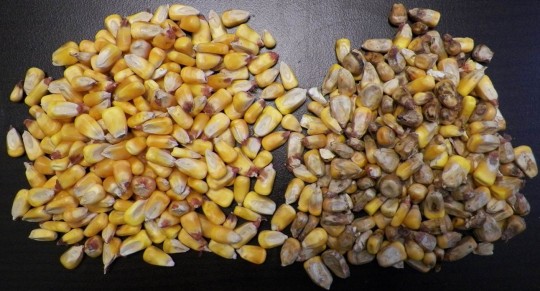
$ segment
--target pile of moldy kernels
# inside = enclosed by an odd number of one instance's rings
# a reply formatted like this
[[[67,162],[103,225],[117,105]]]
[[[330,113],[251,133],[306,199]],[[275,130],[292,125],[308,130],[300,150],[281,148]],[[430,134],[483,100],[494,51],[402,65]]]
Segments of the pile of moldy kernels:
[[[285,266],[301,260],[310,278],[318,285],[328,289],[332,282],[332,274],[344,279],[350,275],[348,263],[356,266],[376,260],[380,266],[402,268],[406,264],[422,272],[438,269],[443,261],[455,261],[469,254],[492,255],[495,240],[508,240],[526,229],[523,217],[530,212],[529,203],[520,191],[524,183],[523,179],[537,176],[538,170],[532,151],[528,146],[513,147],[509,137],[498,133],[507,126],[498,108],[498,95],[485,71],[493,55],[487,45],[474,45],[472,38],[456,38],[433,30],[441,18],[438,11],[416,8],[407,11],[403,4],[394,4],[389,17],[390,23],[399,27],[394,39],[369,39],[362,44],[361,49],[352,49],[349,39],[337,39],[335,49],[338,63],[331,66],[322,83],[321,90],[313,88],[307,92],[313,100],[307,106],[310,113],[303,116],[300,122],[307,133],[291,133],[288,143],[288,169],[297,177],[290,182],[285,195],[286,203],[279,207],[272,222],[279,214],[287,223],[271,224],[278,231],[291,222],[291,237],[284,242],[281,251],[281,262]]]

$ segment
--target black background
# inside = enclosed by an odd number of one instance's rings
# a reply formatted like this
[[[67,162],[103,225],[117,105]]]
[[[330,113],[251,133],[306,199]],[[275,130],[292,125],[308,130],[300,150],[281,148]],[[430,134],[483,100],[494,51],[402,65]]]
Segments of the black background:
[[[101,260],[86,258],[76,270],[68,271],[60,265],[58,258],[65,249],[52,242],[36,242],[26,238],[36,224],[12,221],[10,213],[12,200],[17,190],[27,186],[24,176],[23,158],[13,159],[7,157],[5,145],[2,141],[0,152],[0,289],[125,289],[170,288],[184,290],[294,290],[317,289],[305,273],[300,262],[282,269],[279,263],[279,248],[270,250],[265,265],[257,266],[239,259],[235,261],[222,259],[210,253],[190,252],[173,256],[177,266],[170,268],[158,268],[144,263],[140,254],[117,260],[107,275],[103,275]],[[500,108],[508,123],[506,132],[514,138],[513,145],[529,144],[540,159],[540,124],[537,114],[540,110],[540,33],[538,27],[540,1],[405,1],[406,7],[425,7],[438,10],[443,14],[437,30],[457,36],[468,36],[488,45],[496,54],[487,71],[499,93]],[[328,67],[335,61],[334,41],[346,36],[356,48],[367,38],[393,37],[395,29],[386,22],[392,1],[267,1],[191,1],[187,2],[205,14],[211,9],[219,12],[233,8],[249,10],[254,14],[249,24],[258,31],[269,29],[279,42],[275,52],[296,71],[301,86],[307,88],[319,85]],[[0,132],[3,137],[11,124],[22,130],[22,121],[29,116],[25,105],[9,103],[8,97],[14,84],[22,78],[29,67],[36,66],[44,69],[50,76],[59,77],[62,70],[51,65],[50,54],[59,46],[69,40],[93,39],[96,32],[103,27],[103,18],[112,13],[127,15],[148,9],[152,11],[164,1],[2,1],[0,12]],[[469,256],[459,262],[443,264],[441,271],[421,274],[407,267],[403,270],[377,267],[376,263],[351,268],[351,277],[345,280],[334,278],[332,290],[374,289],[381,290],[411,289],[418,290],[464,289],[491,290],[540,290],[539,244],[540,232],[540,179],[529,180],[524,191],[532,206],[532,212],[526,219],[528,230],[507,243],[496,242],[494,257]],[[283,167],[283,148],[276,152],[274,163],[279,172],[272,198],[281,202],[284,189],[291,176]]]

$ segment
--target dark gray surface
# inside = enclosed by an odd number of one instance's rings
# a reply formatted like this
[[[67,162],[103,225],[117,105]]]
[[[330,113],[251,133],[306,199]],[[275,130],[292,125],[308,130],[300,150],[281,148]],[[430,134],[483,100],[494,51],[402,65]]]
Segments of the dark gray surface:
[[[107,275],[102,275],[101,259],[85,259],[75,271],[67,271],[58,263],[58,257],[66,249],[51,243],[35,242],[26,238],[35,224],[10,221],[11,202],[17,190],[27,186],[24,176],[23,158],[9,159],[5,153],[5,141],[0,147],[1,190],[0,197],[0,289],[117,289],[168,288],[192,290],[295,290],[316,289],[299,263],[283,268],[279,266],[279,249],[270,250],[264,266],[255,266],[240,259],[228,261],[209,253],[198,254],[193,252],[173,256],[176,262],[175,268],[157,268],[144,263],[140,254],[118,260]],[[441,11],[442,17],[438,30],[457,36],[469,36],[493,49],[495,56],[487,71],[499,93],[501,110],[508,123],[507,133],[514,137],[513,145],[529,144],[540,159],[540,125],[537,114],[540,110],[540,69],[538,17],[540,13],[540,1],[471,1],[405,1],[408,7],[423,6]],[[394,30],[386,19],[392,1],[267,1],[193,1],[187,2],[206,14],[211,8],[219,12],[232,8],[247,9],[254,15],[249,24],[257,30],[269,29],[279,42],[275,51],[296,71],[301,86],[308,87],[319,85],[328,67],[335,61],[334,42],[337,38],[346,37],[351,39],[353,46],[358,47],[364,39],[375,37],[392,37]],[[7,102],[12,86],[23,77],[27,68],[34,66],[42,68],[51,76],[58,77],[62,71],[50,64],[51,52],[68,40],[91,39],[103,25],[103,18],[112,13],[127,15],[147,9],[153,10],[164,1],[3,1],[0,10],[0,28],[3,34],[0,49],[1,80],[0,87],[0,131],[2,139],[11,124],[22,130],[22,122],[28,115],[26,105]],[[494,257],[470,256],[459,262],[443,264],[441,273],[420,274],[407,267],[403,270],[380,268],[375,263],[351,268],[351,278],[344,280],[335,278],[332,290],[372,289],[383,290],[409,289],[420,290],[442,289],[515,290],[540,289],[538,243],[540,235],[540,179],[529,181],[524,191],[532,205],[532,212],[526,219],[528,230],[508,243],[496,243]],[[279,172],[273,197],[280,197],[291,175],[283,169],[282,149],[276,153],[275,165]]]

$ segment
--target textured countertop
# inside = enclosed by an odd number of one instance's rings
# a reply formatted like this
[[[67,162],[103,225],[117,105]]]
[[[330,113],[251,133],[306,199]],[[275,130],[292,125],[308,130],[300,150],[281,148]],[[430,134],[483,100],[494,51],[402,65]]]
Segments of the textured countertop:
[[[144,289],[171,288],[179,290],[296,290],[317,289],[305,273],[300,262],[282,269],[279,262],[279,248],[269,250],[266,263],[259,267],[239,258],[235,261],[223,259],[212,254],[190,252],[173,256],[177,266],[170,268],[158,268],[144,263],[141,253],[117,260],[107,275],[103,275],[101,259],[86,258],[76,270],[66,271],[57,260],[66,247],[56,246],[54,242],[37,242],[26,238],[36,224],[12,221],[10,213],[12,200],[17,190],[27,186],[24,174],[23,158],[12,159],[7,156],[3,140],[0,144],[0,289],[34,290],[39,289]],[[513,137],[513,145],[529,144],[540,158],[540,40],[538,25],[540,1],[404,1],[408,8],[419,7],[432,8],[443,13],[437,30],[455,36],[468,36],[489,46],[496,54],[487,71],[499,93],[500,108],[508,123],[506,132]],[[211,9],[219,12],[233,8],[249,10],[254,15],[248,24],[257,30],[269,29],[279,42],[275,50],[296,72],[301,86],[307,88],[320,85],[328,67],[335,61],[334,41],[346,36],[356,48],[367,38],[393,37],[395,29],[388,24],[387,17],[392,1],[309,1],[267,1],[186,1],[205,14]],[[28,115],[26,105],[9,103],[8,97],[13,87],[31,66],[43,68],[50,76],[59,77],[62,70],[51,65],[51,52],[68,40],[91,39],[103,25],[103,18],[112,13],[127,15],[147,9],[151,11],[166,1],[2,1],[0,12],[0,27],[2,38],[0,45],[0,135],[4,136],[11,124],[22,130],[22,122]],[[524,191],[533,209],[526,219],[528,230],[507,243],[496,242],[494,256],[484,257],[471,255],[455,263],[443,263],[441,271],[421,274],[408,267],[404,269],[382,268],[375,263],[351,267],[351,277],[346,280],[335,278],[331,290],[444,290],[500,290],[540,290],[540,253],[538,245],[540,232],[540,179],[528,180]],[[274,165],[279,170],[273,195],[280,203],[288,180],[292,177],[283,167],[285,152],[283,148],[275,153]]]

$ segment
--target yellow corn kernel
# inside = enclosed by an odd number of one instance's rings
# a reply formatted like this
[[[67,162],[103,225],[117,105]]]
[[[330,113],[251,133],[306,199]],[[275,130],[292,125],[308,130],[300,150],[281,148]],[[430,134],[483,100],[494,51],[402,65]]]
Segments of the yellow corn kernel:
[[[244,38],[258,45],[259,46],[264,46],[261,36],[247,24],[240,24],[237,28],[235,32],[236,36],[240,38]]]
[[[224,258],[229,259],[236,259],[236,254],[235,249],[231,246],[227,244],[223,244],[215,241],[214,240],[210,240],[208,247],[212,252]]]
[[[83,167],[79,165],[74,165],[65,171],[57,175],[58,179],[58,183],[61,189],[67,189],[74,185],[78,180],[84,176],[86,172],[84,167]]]
[[[125,146],[127,141],[123,141],[118,143],[110,145],[103,150],[102,153],[103,156],[109,159],[116,160],[123,160],[127,159],[132,156],[130,154],[126,149]]]
[[[254,190],[257,194],[264,195],[268,195],[272,192],[273,186],[275,180],[276,172],[273,167],[271,163],[270,165],[269,165],[262,169],[258,176],[254,186]]]
[[[181,253],[186,252],[190,249],[177,239],[174,238],[177,237],[181,230],[181,228],[178,224],[176,227],[177,227],[176,235],[175,235],[171,238],[166,239],[163,243],[163,250],[167,253],[171,254],[172,253]],[[172,229],[174,227],[168,227]]]
[[[214,10],[210,10],[208,16],[208,22],[212,38],[213,39],[215,39],[225,34],[226,34],[226,32],[225,28],[222,23],[220,17]]]
[[[180,222],[182,226],[182,231],[186,231],[190,236],[197,240],[201,238],[202,236],[202,231],[201,222],[196,212],[191,211],[186,214],[185,214],[180,218]]]
[[[127,124],[130,128],[134,128],[141,125],[145,122],[155,117],[155,113],[151,112],[143,111],[144,112],[139,112],[133,115],[127,119]]]
[[[204,19],[200,19],[200,27],[198,31],[192,33],[192,41],[194,45],[196,45],[202,43],[209,43],[212,39],[208,22]]]
[[[226,142],[222,140],[220,140],[215,144],[215,148],[216,152],[224,162],[229,163],[235,161],[238,156],[236,152],[233,147],[232,147]]]
[[[34,229],[30,232],[29,237],[31,239],[38,241],[52,241],[56,240],[57,236],[56,232],[51,230],[38,228],[39,229]]]
[[[207,197],[220,206],[225,208],[230,206],[231,205],[234,198],[234,194],[233,191],[227,188],[224,188],[216,190],[210,188],[206,194]]]
[[[221,225],[226,219],[225,215],[218,205],[214,202],[213,201],[205,200],[204,202],[203,200],[202,208],[203,212],[210,222],[211,222],[217,225]]]
[[[187,158],[198,159],[202,157],[200,154],[189,149],[185,148],[176,147],[172,150],[171,154],[173,157],[180,158]]]
[[[151,119],[143,123],[140,127],[143,132],[151,134],[169,134],[172,132],[173,128],[172,120],[168,117],[157,117],[152,119]]]
[[[296,216],[296,212],[293,207],[287,204],[283,204],[278,207],[271,220],[271,229],[277,231],[281,231],[283,230],[292,223]]]
[[[176,159],[166,150],[155,147],[149,147],[146,153],[146,159],[151,162],[155,163],[161,166],[168,167],[173,167]]]
[[[193,49],[193,44],[190,38],[186,36],[182,37],[181,37],[177,38],[174,44],[174,49],[179,52],[183,54],[182,58],[183,56],[188,57],[196,55]],[[172,59],[171,59],[171,60],[175,61]],[[175,55],[174,53],[173,56]]]
[[[30,67],[26,72],[24,80],[24,83],[20,83],[15,87],[18,88],[23,89],[24,93],[29,94],[45,77],[45,73],[41,69],[34,67]],[[21,100],[22,98],[22,94],[19,98],[19,93],[16,94],[19,100],[15,101],[10,97],[11,102],[17,102]]]
[[[44,154],[37,139],[32,136],[28,131],[24,131],[22,135],[22,140],[24,147],[24,152],[26,152],[28,158],[32,161],[36,160],[36,159]],[[15,150],[10,150],[14,155],[19,153],[21,150],[16,148],[20,146],[14,146],[17,142],[9,142],[13,145],[11,147]],[[15,138],[10,138],[13,139]]]
[[[31,106],[39,104],[41,100],[41,98],[47,94],[49,85],[51,83],[52,79],[51,77],[43,79],[38,83],[36,84],[30,92],[27,92],[28,95],[25,97],[24,102],[29,106]]]
[[[368,202],[364,207],[364,211],[370,215],[373,216],[379,209],[382,206],[386,199],[385,199],[381,197],[375,197],[375,198]]]
[[[251,106],[247,109],[244,115],[244,119],[248,124],[252,124],[256,122],[257,119],[260,115],[264,109],[266,105],[264,99],[260,99],[254,102],[253,102]]]
[[[206,242],[205,240],[201,238],[197,239],[195,238],[191,235],[183,228],[180,232],[178,236],[178,240],[184,245],[196,251],[200,251],[207,250]]]
[[[490,102],[496,104],[498,103],[498,94],[492,83],[491,79],[486,75],[484,75],[480,80],[474,90],[482,100]]]
[[[248,137],[242,144],[241,149],[244,154],[250,159],[254,159],[258,153],[261,147],[261,143],[259,139],[254,137]]]
[[[102,117],[105,124],[105,126],[111,135],[116,138],[120,138],[124,137],[127,133],[127,121],[124,113],[122,109],[116,106],[114,106],[107,109],[102,113]]]
[[[73,54],[78,52],[78,45],[74,42],[71,41],[64,44],[54,51],[52,55],[52,62],[54,66],[68,66],[77,63],[77,59],[73,56]]]
[[[106,227],[102,230],[101,236],[103,240],[106,244],[110,242],[113,238],[115,234],[117,229],[117,225],[109,222]]]
[[[464,130],[455,125],[444,125],[440,127],[439,128],[439,134],[443,135],[442,136],[447,138],[452,137],[458,137],[463,135],[464,134]]]
[[[261,169],[267,166],[272,162],[273,158],[272,154],[269,151],[265,150],[264,150],[259,152],[253,161],[253,163],[257,168]]]
[[[104,244],[103,246],[102,259],[104,267],[104,273],[106,273],[107,269],[118,256],[121,243],[122,243],[121,239],[117,238],[118,237],[113,237],[109,242]]]
[[[105,140],[105,135],[103,130],[96,120],[87,114],[82,114],[77,116],[74,123],[76,128],[80,133],[89,138],[95,140]]]
[[[122,225],[118,226],[118,227],[115,234],[117,236],[123,237],[127,236],[131,236],[135,235],[141,231],[141,226],[140,224],[135,226],[129,225]]]
[[[39,140],[43,139],[45,136],[44,132],[41,130],[39,126],[35,120],[27,119],[25,121],[24,119],[24,124],[30,134]]]
[[[125,239],[121,244],[119,252],[120,256],[127,256],[147,248],[147,247],[151,246],[152,243],[147,234],[145,230],[141,230],[136,234]]]
[[[229,52],[229,48],[228,45],[221,43],[201,43],[194,46],[194,50],[197,52],[202,53],[208,53],[212,54],[225,55]]]
[[[205,158],[209,176],[210,176],[215,179],[219,179],[226,175],[227,171],[225,164],[217,154],[211,151],[207,150],[205,153]]]
[[[252,177],[256,176],[258,170],[250,159],[244,155],[240,148],[234,148],[238,155],[237,157],[233,162],[229,163],[229,165],[238,169],[238,173],[241,175],[245,176]]]
[[[232,103],[234,107],[234,109],[238,112],[244,112],[252,105],[255,100],[255,96],[247,92],[244,92],[240,91],[242,92],[237,92],[233,97]]]
[[[265,196],[260,195],[252,191],[247,194],[243,202],[244,207],[257,213],[265,215],[271,215],[275,212],[276,206],[275,202],[269,198]]]
[[[433,77],[429,75],[425,75],[427,76],[420,77],[410,82],[406,85],[407,90],[413,95],[419,92],[423,92],[430,91],[435,87],[435,81]]]
[[[188,114],[179,106],[173,106],[175,107],[170,107],[166,110],[168,110],[169,114],[178,125],[184,129],[188,129],[192,127],[193,123],[193,118]]]
[[[281,126],[288,131],[301,132],[302,130],[300,123],[297,118],[293,115],[292,114],[288,114],[284,116],[283,117],[281,121]]]
[[[82,260],[84,256],[84,247],[85,246],[82,245],[78,246],[73,246],[71,247],[65,252],[60,256],[60,261],[63,266],[67,269],[74,269],[79,265]]]
[[[259,245],[265,249],[268,249],[273,248],[279,246],[283,244],[287,238],[287,235],[284,234],[278,231],[272,230],[264,230],[259,233],[258,237],[258,241]]]
[[[127,187],[128,187],[130,183],[132,178],[131,165],[128,161],[124,160],[118,160],[113,163],[113,175],[115,179],[116,184],[118,185],[123,192],[127,191]]]
[[[232,9],[234,10],[228,10],[223,12],[221,16],[221,20],[223,24],[224,25],[228,28],[232,27],[237,26],[248,21],[250,17],[250,13],[248,11],[242,10]]]
[[[274,52],[269,52],[261,54],[251,61],[248,66],[249,71],[254,75],[257,75],[274,66],[277,62],[279,58],[278,54]]]
[[[177,141],[171,136],[165,135],[149,135],[146,139],[146,145],[149,147],[153,147],[161,149],[171,149],[177,147],[178,145]]]
[[[22,217],[29,211],[31,207],[27,200],[28,194],[28,190],[26,189],[21,189],[16,194],[12,204],[11,212],[13,220],[15,220]]]
[[[197,65],[196,64],[196,60],[192,57],[186,54],[179,51],[171,51],[167,53],[168,60],[169,59],[183,66],[189,67]],[[182,78],[185,82],[186,80],[183,75]],[[183,68],[182,71],[184,71]],[[175,45],[176,47],[176,42]]]
[[[505,200],[509,198],[512,194],[517,192],[522,182],[519,178],[506,176],[503,176],[496,180],[496,181],[490,188],[492,196],[496,199],[501,200]]]
[[[250,188],[250,178],[243,176],[237,176],[234,182],[233,193],[234,200],[240,205],[242,205],[242,203]]]
[[[213,115],[207,123],[204,129],[204,133],[207,138],[211,139],[219,135],[225,131],[229,126],[231,122],[229,118],[223,113],[218,113],[214,115]]]
[[[124,212],[123,219],[125,223],[132,226],[136,226],[142,224],[142,222],[144,222],[145,217],[145,213],[144,209],[145,209],[146,200],[137,200]]]
[[[302,242],[302,247],[305,248],[310,248],[312,249],[320,247],[326,244],[326,243],[328,239],[328,235],[326,231],[322,228],[318,227],[309,232]]]
[[[267,135],[262,139],[261,143],[264,149],[268,151],[272,151],[278,148],[286,142],[291,132],[287,131],[277,131]]]
[[[51,118],[46,114],[43,112],[37,112],[36,115],[36,120],[40,128],[45,134],[47,136],[52,136],[62,130],[62,124],[58,121]]]
[[[296,76],[290,67],[284,62],[280,62],[280,69],[279,67],[280,73],[280,78],[282,83],[285,90],[290,90],[297,87],[298,85],[298,81]]]
[[[132,39],[131,38],[131,27],[129,21],[125,20],[124,18],[121,22],[116,35],[116,43],[119,49],[123,51],[123,52],[127,52],[129,50],[131,43]]]
[[[60,158],[52,160],[51,163],[51,168],[55,171],[62,171],[66,170],[69,166],[69,164],[70,162],[68,157],[63,157],[65,158]]]
[[[333,132],[337,134],[341,134],[342,133],[342,129],[337,120],[333,117],[332,116],[330,111],[330,107],[325,107],[321,112],[321,113],[320,117],[325,126]],[[357,108],[358,111],[361,108]]]
[[[170,256],[165,252],[154,246],[150,245],[145,250],[143,254],[143,260],[148,263],[153,265],[165,267],[170,267],[174,266],[174,262]]]
[[[255,136],[260,137],[266,136],[271,132],[278,126],[281,121],[283,117],[281,113],[277,109],[272,106],[266,106],[258,118],[253,126],[253,131]]]
[[[62,221],[48,221],[40,223],[40,228],[48,230],[55,232],[68,233],[71,229],[71,228],[66,222]]]
[[[254,79],[256,83],[260,88],[264,88],[272,84],[276,79],[279,74],[279,69],[277,68],[271,68],[266,70],[265,70],[259,74],[255,75]]]
[[[106,100],[110,100],[111,97],[111,93],[103,91],[99,91],[97,92],[92,92],[85,95],[84,95],[83,99],[84,105],[91,107],[95,106]]]
[[[474,181],[481,185],[486,186],[490,186],[494,184],[498,171],[499,165],[499,161],[498,156],[493,154],[489,154],[486,159],[481,160],[478,165],[474,170],[473,175]]]
[[[436,123],[432,123],[424,122],[415,131],[418,136],[418,145],[421,149],[422,148],[426,147],[431,140],[438,131],[438,126]]]
[[[78,222],[91,215],[88,214],[88,209],[85,207],[78,207],[76,208],[69,208],[64,211],[63,216],[64,221],[71,223]]]
[[[91,58],[91,65],[94,70],[98,72],[104,73],[111,69],[112,66],[120,59],[122,55],[122,51],[115,45],[110,43],[104,46],[99,52],[99,54]]]
[[[94,217],[86,227],[83,233],[86,237],[91,237],[96,235],[100,232],[107,226],[108,222],[108,215],[105,213],[101,213]]]
[[[186,175],[187,175],[196,179],[203,179],[206,177],[207,173],[207,167],[205,162],[199,160],[188,158],[181,158],[175,161],[176,166],[180,171]]]
[[[262,216],[256,212],[253,211],[247,208],[239,206],[235,206],[233,212],[236,216],[246,220],[249,221],[255,221],[253,222],[260,221],[262,218]]]
[[[200,219],[203,233],[204,236],[213,240],[219,243],[228,244],[232,244],[237,243],[241,241],[242,237],[233,230],[223,226],[214,224],[207,219],[204,215],[200,215]]]
[[[265,29],[262,34],[262,41],[264,45],[267,49],[271,49],[275,47],[276,45],[276,41],[272,34]]]
[[[146,221],[151,220],[159,217],[161,213],[163,213],[169,204],[170,198],[164,193],[160,191],[154,191],[150,196],[146,202],[144,206],[144,214]]]
[[[237,70],[243,67],[247,66],[247,65],[250,61],[252,58],[249,54],[241,52],[230,52],[225,55],[223,59],[223,63],[226,69],[232,71]]]
[[[70,245],[75,244],[81,241],[84,237],[83,230],[79,228],[76,228],[72,229],[66,233],[59,239],[58,244],[63,244]]]
[[[239,112],[234,109],[234,106],[231,101],[231,103],[225,107],[224,112],[231,120],[235,120],[243,118],[243,116],[244,112]],[[239,92],[241,92],[240,90]]]
[[[227,90],[223,89],[220,89],[213,94],[207,99],[206,107],[205,105],[204,111],[205,113],[212,114],[220,112],[227,106],[232,102],[232,96]]]
[[[120,83],[120,85],[115,89],[114,96],[115,101],[126,102],[135,99],[140,96],[144,94],[146,90],[143,83],[139,81],[128,82],[125,80]],[[137,107],[137,104],[134,104],[139,111],[143,111],[144,108]]]
[[[466,96],[470,94],[474,89],[480,81],[483,78],[485,69],[481,69],[477,70],[474,70],[466,74],[466,75],[462,77],[456,89],[458,93],[462,96]]]
[[[159,227],[157,222],[154,220],[148,220],[144,222],[144,227],[149,237],[154,244],[159,244],[163,242],[167,238],[162,228]]]
[[[35,166],[30,163],[24,163],[24,167],[26,168],[25,173],[26,179],[32,188],[41,187],[47,182],[47,179],[44,175],[44,174],[38,171]],[[42,160],[43,159],[50,161],[45,157],[42,156],[35,160],[38,162]],[[47,171],[53,170],[49,168]],[[50,166],[50,162],[49,164],[48,166]]]
[[[204,153],[208,150],[212,151],[213,149],[213,145],[211,141],[200,139],[195,139],[191,144],[185,145],[185,147],[199,154],[200,155],[204,155]]]
[[[237,250],[238,255],[245,260],[252,263],[257,264],[263,264],[266,259],[266,250],[263,248],[259,246],[249,245],[244,245],[238,249]]]
[[[23,144],[23,141],[21,137],[15,128],[11,128],[8,132],[6,136],[6,142],[7,152],[10,157],[18,157],[22,156],[25,152],[25,148]],[[28,137],[26,138],[29,139],[29,146],[35,146],[34,141],[32,138]],[[41,151],[41,146],[38,145],[38,146]],[[37,154],[40,151],[36,151]],[[32,136],[30,133],[28,135]],[[37,156],[36,159],[38,158]]]
[[[238,120],[233,120],[230,124],[230,126],[231,132],[235,140],[240,144],[242,144],[248,139],[249,135],[249,129],[247,124],[245,120],[241,119],[236,119]]]

